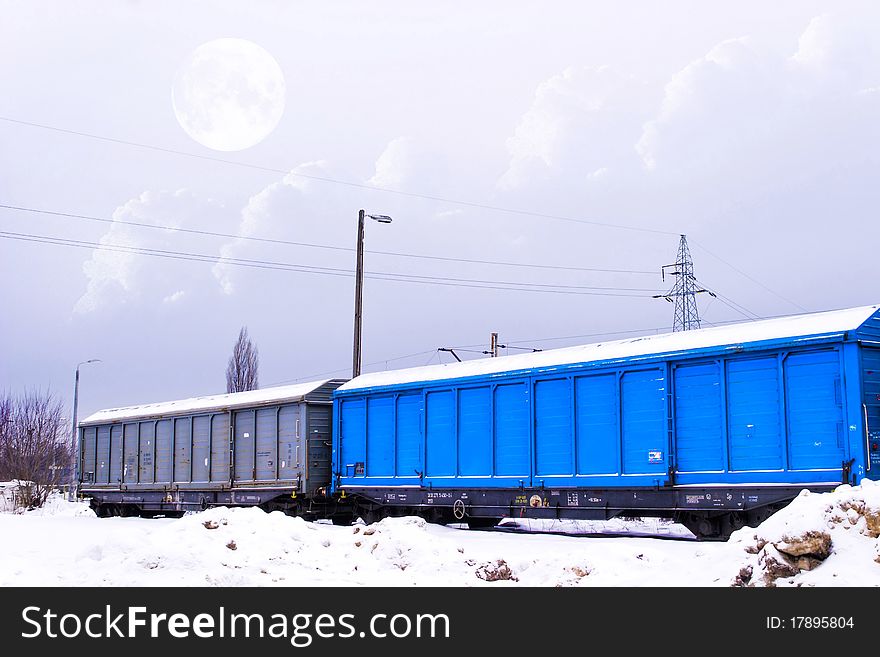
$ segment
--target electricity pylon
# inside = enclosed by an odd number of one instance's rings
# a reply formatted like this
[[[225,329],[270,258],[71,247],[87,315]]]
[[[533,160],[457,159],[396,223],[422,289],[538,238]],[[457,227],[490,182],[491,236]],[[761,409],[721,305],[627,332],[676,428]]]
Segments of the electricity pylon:
[[[689,251],[685,235],[681,235],[676,263],[661,267],[661,274],[664,281],[668,269],[672,270],[668,274],[677,277],[674,286],[668,293],[660,295],[654,295],[654,298],[663,298],[675,305],[673,332],[695,329],[700,329],[700,320],[696,300],[696,294],[707,293],[714,297],[714,293],[701,287],[695,279],[693,261]]]

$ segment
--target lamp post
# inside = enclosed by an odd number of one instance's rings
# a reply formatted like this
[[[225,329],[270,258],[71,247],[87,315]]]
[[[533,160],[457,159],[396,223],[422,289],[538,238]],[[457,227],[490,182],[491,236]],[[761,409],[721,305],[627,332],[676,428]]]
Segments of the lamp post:
[[[69,501],[74,501],[76,498],[76,491],[79,471],[80,451],[78,438],[77,423],[78,390],[79,378],[79,369],[81,365],[86,364],[101,362],[100,359],[92,359],[78,363],[76,367],[74,395],[72,414],[72,441],[74,456],[74,466],[71,472],[69,483]]]
[[[368,217],[380,223],[391,223],[392,219],[390,216],[377,214],[368,214],[362,209],[359,209],[357,243],[356,279],[355,290],[354,329],[352,378],[359,376],[361,372],[361,345],[363,276],[364,272],[363,265],[363,250],[365,217]]]

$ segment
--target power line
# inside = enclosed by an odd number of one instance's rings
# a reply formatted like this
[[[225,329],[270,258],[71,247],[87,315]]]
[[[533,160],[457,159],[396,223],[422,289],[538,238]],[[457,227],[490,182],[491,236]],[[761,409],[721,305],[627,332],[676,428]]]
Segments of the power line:
[[[693,244],[708,254],[759,286],[776,297],[794,306],[804,312],[809,312],[806,308],[774,291],[756,279],[709,250],[704,246],[698,242],[692,240]]]
[[[342,372],[350,372],[350,368],[340,368],[335,370],[312,374],[293,379],[289,379],[268,384],[268,387],[318,378]],[[363,367],[371,367],[378,364],[394,362],[432,353],[436,354],[436,350],[425,350],[422,351],[392,358],[378,360],[367,364]]]
[[[509,347],[512,343],[533,342],[545,342],[590,337],[612,336],[638,333],[643,334],[655,334],[660,331],[668,331],[668,327],[653,327],[618,331],[551,337],[510,340],[506,341]],[[368,363],[365,367],[411,358],[425,354],[453,349],[457,351],[481,354],[486,352],[466,347],[478,347],[482,345],[476,344],[449,348],[426,350],[393,358],[383,359]],[[268,385],[276,385],[309,379],[337,373],[350,371],[350,368],[339,368],[332,371],[319,373],[275,383]],[[736,323],[741,323],[740,319],[708,322],[714,326],[719,326]],[[758,318],[761,320],[774,319],[793,316],[789,314],[779,314]]]
[[[591,337],[612,336],[619,335],[639,333],[645,333],[668,330],[668,327],[654,327],[656,328],[634,329],[630,330],[616,331],[566,336],[507,340],[507,344],[536,343]],[[466,345],[469,346],[479,346],[477,345]]]
[[[440,196],[413,192],[384,187],[380,187],[323,176],[319,176],[210,156],[104,136],[0,116],[0,120],[12,123],[119,144],[143,148],[165,153],[269,172],[279,173],[305,179],[409,197],[446,203],[471,208],[524,216],[549,219],[616,229],[676,236],[675,232],[583,219],[561,215],[516,209],[475,202],[458,200]]]
[[[564,336],[506,340],[507,344],[537,343],[595,337],[624,335],[631,334],[653,334],[670,331],[668,326],[662,327],[645,328],[626,330]],[[752,314],[754,316],[745,316],[750,321],[758,321],[793,316],[790,314],[782,314],[766,316],[760,316]],[[714,325],[723,325],[743,322],[739,319],[708,322]],[[460,347],[453,347],[457,350],[464,350],[464,347],[479,347],[479,343]],[[716,292],[718,299],[724,303],[726,298]],[[730,305],[725,304],[741,314],[745,313]]]
[[[142,255],[164,255],[173,256],[177,259],[193,259],[204,262],[212,262],[241,265],[259,265],[263,268],[349,276],[354,274],[349,270],[345,269],[271,261],[237,258],[204,254],[99,243],[47,236],[0,231],[0,236],[7,236],[11,239],[20,238],[24,241],[40,241],[45,243],[93,248]],[[546,284],[511,281],[503,281],[433,276],[392,272],[368,272],[373,278],[396,277],[411,279],[415,282],[430,281],[440,281],[504,285],[529,287],[616,291],[650,292],[652,288],[635,288],[567,285],[563,284]]]
[[[672,231],[667,231],[582,219],[560,215],[536,212],[459,200],[444,197],[382,187],[376,187],[362,183],[302,173],[189,152],[115,138],[1,116],[0,120],[15,124],[130,146],[166,153],[241,167],[293,176],[306,179],[410,197],[511,214],[536,217],[619,229],[666,235],[677,235]],[[804,312],[809,311],[799,304],[778,293],[692,239],[691,242],[708,254],[773,295]],[[626,273],[649,273],[647,272],[627,271]],[[404,255],[387,253],[384,255]],[[511,262],[511,266],[520,266]]]
[[[341,246],[250,236],[244,236],[221,232],[187,228],[97,217],[66,212],[47,210],[15,205],[0,204],[0,208],[10,210],[93,221],[110,224],[117,224],[157,230],[169,231],[239,240],[351,252],[355,252],[354,248]],[[642,270],[612,269],[577,267],[528,263],[518,263],[499,261],[459,258],[410,253],[368,250],[367,253],[390,256],[453,262],[543,269],[594,272],[654,275],[654,272]]]
[[[744,306],[736,302],[732,299],[720,293],[714,291],[714,287],[705,285],[700,282],[697,282],[712,291],[709,292],[720,300],[723,304],[734,310],[748,319],[755,320],[766,319],[750,310]]]
[[[205,262],[255,268],[350,277],[354,275],[351,271],[343,269],[259,260],[255,260],[186,252],[107,244],[47,236],[0,231],[0,239],[42,243],[75,248],[86,248],[188,261]],[[612,288],[545,284],[429,276],[388,272],[370,272],[364,275],[372,279],[482,289],[505,290],[598,296],[645,298],[645,294],[626,294],[621,292],[641,292],[641,288]]]
[[[717,298],[725,305],[752,321],[764,319],[766,318],[756,314],[727,297],[718,293],[716,293]]]

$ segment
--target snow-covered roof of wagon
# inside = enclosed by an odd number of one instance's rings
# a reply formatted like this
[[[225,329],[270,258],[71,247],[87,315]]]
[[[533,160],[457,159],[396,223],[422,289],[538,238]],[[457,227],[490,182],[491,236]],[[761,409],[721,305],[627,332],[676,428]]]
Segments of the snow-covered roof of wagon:
[[[669,333],[569,347],[524,354],[364,374],[339,387],[339,392],[420,382],[445,380],[599,361],[605,361],[716,348],[735,347],[749,343],[786,339],[796,340],[856,330],[880,309],[879,305],[798,315],[681,332]]]
[[[101,410],[94,413],[81,421],[79,425],[93,425],[132,419],[192,413],[228,408],[236,408],[280,402],[294,402],[302,400],[305,396],[334,380],[333,379],[233,393],[211,395],[180,400]]]

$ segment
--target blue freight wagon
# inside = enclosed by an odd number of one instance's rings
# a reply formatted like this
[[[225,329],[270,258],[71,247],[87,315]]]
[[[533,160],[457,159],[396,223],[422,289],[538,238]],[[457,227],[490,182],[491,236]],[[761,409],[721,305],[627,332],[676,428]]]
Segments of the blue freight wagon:
[[[186,511],[218,505],[259,506],[267,510],[277,509],[308,517],[334,516],[337,504],[326,496],[330,482],[331,392],[344,381],[335,379],[243,392],[105,410],[93,414],[79,423],[79,482],[81,493],[91,498],[93,507],[99,515],[180,515]]]
[[[755,524],[793,499],[802,489],[825,490],[880,475],[880,307],[876,305],[474,361],[361,375],[334,391],[333,490],[354,500],[355,512],[369,520],[389,514],[417,513],[440,522],[465,521],[474,526],[491,525],[506,517],[608,519],[621,515],[672,517],[702,537],[723,537],[744,523]]]

